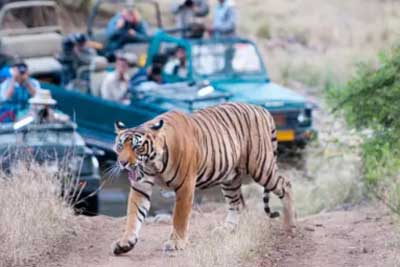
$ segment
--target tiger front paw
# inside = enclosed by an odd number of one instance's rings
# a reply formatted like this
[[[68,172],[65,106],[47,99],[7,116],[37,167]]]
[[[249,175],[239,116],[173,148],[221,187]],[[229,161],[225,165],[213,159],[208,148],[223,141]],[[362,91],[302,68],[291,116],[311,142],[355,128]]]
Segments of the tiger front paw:
[[[296,225],[294,224],[285,224],[284,227],[285,232],[289,235],[292,236],[296,234]]]
[[[173,252],[179,250],[184,250],[186,246],[187,242],[186,241],[181,239],[172,238],[168,240],[164,243],[163,250],[165,252]]]
[[[112,244],[112,253],[116,256],[126,253],[133,249],[137,242],[137,237],[136,237],[129,239],[123,238],[117,241]]]

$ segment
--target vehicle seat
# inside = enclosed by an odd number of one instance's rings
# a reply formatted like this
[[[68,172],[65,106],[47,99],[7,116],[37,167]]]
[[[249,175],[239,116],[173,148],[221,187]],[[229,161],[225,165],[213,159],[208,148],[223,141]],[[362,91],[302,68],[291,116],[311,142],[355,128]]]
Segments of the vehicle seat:
[[[2,49],[8,53],[18,56],[25,60],[29,68],[32,75],[53,73],[54,72],[60,72],[62,65],[55,59],[55,55],[61,51],[62,37],[60,34],[53,32],[54,33],[31,34],[11,36],[3,36],[1,39],[1,43]]]

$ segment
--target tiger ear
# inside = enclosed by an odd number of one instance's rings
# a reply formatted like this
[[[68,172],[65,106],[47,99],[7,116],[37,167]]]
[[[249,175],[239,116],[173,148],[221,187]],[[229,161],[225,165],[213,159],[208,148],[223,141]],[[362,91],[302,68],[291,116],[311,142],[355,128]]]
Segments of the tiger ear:
[[[160,120],[155,124],[150,127],[150,129],[157,131],[163,127],[164,123],[164,122],[162,119]]]
[[[126,125],[120,121],[115,121],[114,125],[116,133],[120,132],[122,130],[126,129]]]

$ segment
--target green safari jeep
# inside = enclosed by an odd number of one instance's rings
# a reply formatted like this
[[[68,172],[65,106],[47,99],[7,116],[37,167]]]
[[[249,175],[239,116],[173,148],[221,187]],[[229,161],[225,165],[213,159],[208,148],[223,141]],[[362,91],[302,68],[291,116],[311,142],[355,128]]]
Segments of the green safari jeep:
[[[172,36],[164,32],[160,32],[152,39],[147,56],[146,67],[150,67],[156,58],[162,56],[166,58],[164,67],[169,61],[177,47],[184,48],[186,53],[186,72],[185,76],[162,72],[162,79],[165,83],[186,82],[192,82],[196,83],[206,81],[218,91],[227,93],[231,95],[230,101],[250,103],[262,106],[272,113],[278,128],[278,142],[283,143],[304,147],[316,132],[312,127],[312,112],[314,105],[306,100],[303,96],[289,89],[272,82],[269,78],[262,58],[254,42],[244,38],[237,38],[183,39]]]

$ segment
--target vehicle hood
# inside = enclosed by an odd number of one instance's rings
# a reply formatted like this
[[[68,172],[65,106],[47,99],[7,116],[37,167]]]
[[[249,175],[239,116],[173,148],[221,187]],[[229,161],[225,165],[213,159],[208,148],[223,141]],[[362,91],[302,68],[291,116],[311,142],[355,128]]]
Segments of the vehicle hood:
[[[163,84],[165,85],[152,84],[148,87],[136,88],[136,94],[139,98],[138,101],[146,103],[152,103],[166,110],[177,109],[191,112],[195,110],[214,105],[225,101],[231,97],[231,94],[223,90],[214,90],[214,88],[207,83],[202,85],[198,84],[191,84],[187,82],[176,82],[178,83]]]
[[[232,94],[231,100],[234,101],[251,103],[268,107],[272,109],[291,108],[304,108],[307,101],[303,96],[290,89],[272,82],[234,82],[236,83],[228,82],[214,82],[213,84],[216,89],[222,90]]]

